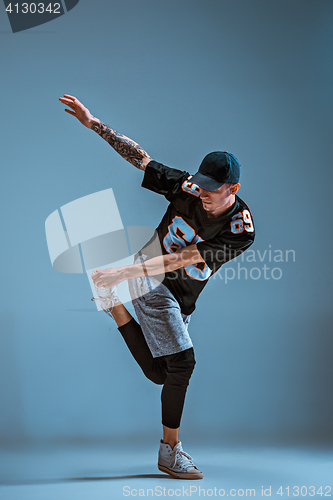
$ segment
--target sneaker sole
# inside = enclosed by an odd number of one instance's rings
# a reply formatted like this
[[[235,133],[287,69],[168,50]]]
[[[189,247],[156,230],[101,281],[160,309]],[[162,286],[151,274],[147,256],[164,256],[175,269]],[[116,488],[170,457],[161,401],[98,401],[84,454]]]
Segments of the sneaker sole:
[[[199,471],[197,472],[192,473],[178,472],[173,471],[170,469],[159,464],[158,463],[158,468],[159,470],[172,476],[179,479],[202,479],[203,477],[203,473]]]

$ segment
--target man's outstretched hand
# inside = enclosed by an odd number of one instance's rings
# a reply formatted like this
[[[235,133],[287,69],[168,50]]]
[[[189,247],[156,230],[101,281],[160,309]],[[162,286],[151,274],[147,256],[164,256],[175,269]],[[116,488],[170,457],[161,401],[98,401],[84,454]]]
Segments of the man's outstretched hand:
[[[82,103],[78,99],[73,96],[64,93],[64,97],[58,99],[72,110],[66,109],[65,108],[65,112],[74,116],[85,126],[88,128],[91,128],[92,123],[98,121]]]
[[[110,268],[102,270],[97,270],[92,273],[92,279],[95,286],[105,288],[109,288],[117,285],[125,279],[121,275],[121,268]]]

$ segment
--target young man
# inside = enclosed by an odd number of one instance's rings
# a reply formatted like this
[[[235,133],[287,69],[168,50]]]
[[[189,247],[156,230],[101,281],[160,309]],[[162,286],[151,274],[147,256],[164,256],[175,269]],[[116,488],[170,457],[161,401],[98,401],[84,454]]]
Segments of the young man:
[[[124,159],[145,172],[142,186],[153,191],[164,195],[170,204],[156,231],[162,248],[162,255],[150,258],[144,255],[144,248],[133,265],[96,271],[92,277],[101,301],[101,307],[113,317],[129,349],[147,377],[155,383],[163,385],[161,397],[162,409],[163,439],[160,444],[158,466],[160,470],[178,478],[200,479],[204,476],[195,465],[192,458],[183,451],[179,436],[179,428],[187,387],[195,365],[193,346],[187,327],[198,296],[211,276],[224,264],[250,247],[254,240],[254,226],[249,208],[236,194],[239,189],[240,165],[232,154],[225,152],[216,152],[208,154],[201,163],[198,173],[191,177],[188,172],[172,169],[154,161],[136,142],[110,128],[95,118],[75,96],[64,94],[60,101],[69,107],[66,112],[76,117],[82,124],[96,132],[112,146]],[[136,322],[116,296],[115,286],[128,279],[135,310],[140,324]],[[164,274],[162,284],[155,280],[154,287],[142,292],[142,282],[152,283],[154,276]]]

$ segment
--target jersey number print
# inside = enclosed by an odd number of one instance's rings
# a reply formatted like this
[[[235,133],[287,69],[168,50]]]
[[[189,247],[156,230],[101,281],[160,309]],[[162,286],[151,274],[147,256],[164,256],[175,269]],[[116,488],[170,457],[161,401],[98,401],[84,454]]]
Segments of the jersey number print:
[[[243,232],[244,230],[248,232],[253,232],[254,228],[251,216],[249,210],[242,210],[244,211],[240,212],[233,216],[233,217],[230,224],[231,226],[231,232],[235,234],[238,234]]]
[[[175,216],[172,221],[172,222],[168,227],[168,232],[164,238],[163,243],[165,250],[169,253],[173,253],[190,244],[195,244],[204,240],[196,234],[192,227],[188,224],[179,216]],[[194,279],[201,281],[208,279],[212,272],[205,263],[190,264],[184,268],[187,275]]]

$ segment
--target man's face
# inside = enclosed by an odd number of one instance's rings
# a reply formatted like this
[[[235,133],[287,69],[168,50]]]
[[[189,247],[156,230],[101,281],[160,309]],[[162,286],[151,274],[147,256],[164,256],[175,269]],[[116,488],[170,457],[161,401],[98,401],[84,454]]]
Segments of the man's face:
[[[208,216],[215,217],[221,215],[230,208],[235,201],[235,195],[239,188],[241,184],[224,184],[218,189],[214,191],[207,191],[201,188],[200,189],[200,196],[203,206],[204,210],[206,211]]]

